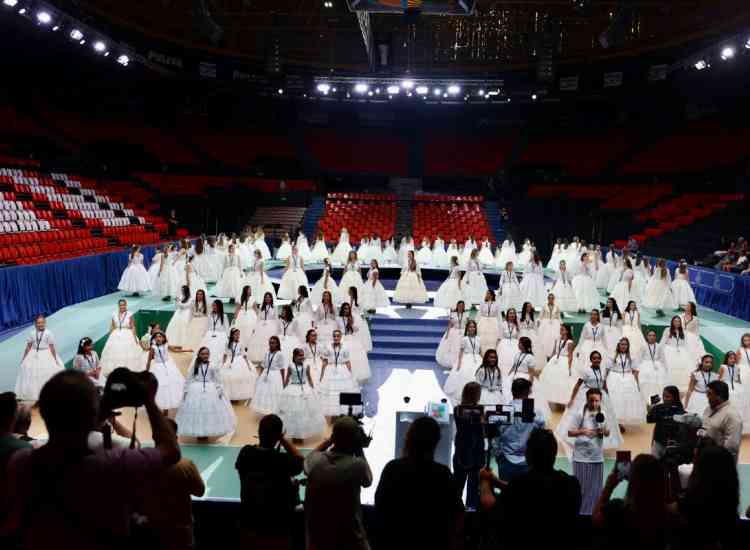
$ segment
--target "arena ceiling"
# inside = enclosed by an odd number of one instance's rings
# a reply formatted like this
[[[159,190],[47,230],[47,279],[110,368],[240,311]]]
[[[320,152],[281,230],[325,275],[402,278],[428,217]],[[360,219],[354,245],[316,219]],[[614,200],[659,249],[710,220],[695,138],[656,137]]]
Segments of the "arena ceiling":
[[[434,15],[358,14],[351,11],[345,0],[318,0],[127,0],[75,0],[79,10],[93,17],[186,47],[194,47],[284,66],[306,66],[316,69],[337,69],[364,71],[380,62],[378,45],[388,45],[388,68],[417,73],[487,71],[539,63],[540,58],[562,63],[569,61],[591,61],[603,56],[632,54],[665,46],[672,46],[710,34],[718,35],[748,21],[749,2],[745,0],[527,0],[505,1],[477,0],[474,14],[466,16]],[[410,6],[422,3],[410,0]]]

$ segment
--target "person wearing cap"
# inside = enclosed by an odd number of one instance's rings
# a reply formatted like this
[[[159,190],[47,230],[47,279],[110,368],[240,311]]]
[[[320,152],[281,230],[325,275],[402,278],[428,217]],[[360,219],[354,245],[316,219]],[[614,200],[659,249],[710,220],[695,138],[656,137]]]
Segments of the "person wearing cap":
[[[350,417],[341,417],[334,422],[330,440],[326,440],[305,458],[304,469],[308,479],[305,504],[307,548],[318,550],[331,550],[345,548],[349,550],[370,550],[363,523],[360,496],[361,488],[369,487],[373,481],[371,469],[362,452],[362,431],[356,420]]]

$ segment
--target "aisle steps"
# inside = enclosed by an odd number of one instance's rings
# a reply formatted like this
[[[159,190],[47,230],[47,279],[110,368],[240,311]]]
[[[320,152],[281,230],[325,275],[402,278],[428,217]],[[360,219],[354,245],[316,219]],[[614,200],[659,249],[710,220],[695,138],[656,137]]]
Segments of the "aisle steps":
[[[371,320],[370,328],[373,342],[373,349],[369,356],[370,360],[381,360],[434,363],[436,351],[446,327],[446,320],[396,319],[381,317],[376,317]]]

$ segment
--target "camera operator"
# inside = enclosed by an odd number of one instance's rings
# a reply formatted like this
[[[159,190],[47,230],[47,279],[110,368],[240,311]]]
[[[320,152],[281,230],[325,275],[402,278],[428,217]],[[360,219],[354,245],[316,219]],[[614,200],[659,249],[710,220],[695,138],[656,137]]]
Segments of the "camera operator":
[[[737,462],[741,443],[743,424],[741,415],[729,401],[729,389],[727,383],[716,380],[708,383],[706,396],[709,404],[703,415],[703,426],[707,436],[714,440],[718,445],[727,449]]]
[[[9,517],[1,533],[18,537],[26,549],[45,549],[60,546],[79,549],[119,547],[128,536],[132,502],[142,495],[153,477],[180,460],[180,452],[176,436],[154,401],[156,385],[153,375],[128,379],[126,396],[119,400],[103,398],[101,403],[95,386],[85,374],[69,369],[53,376],[42,388],[38,406],[49,435],[49,443],[37,450],[22,450],[14,455],[8,467],[9,494],[12,505]],[[146,407],[156,447],[148,449],[124,449],[95,453],[89,449],[88,440],[90,433],[102,418],[111,416],[111,411],[106,408],[114,406]]]
[[[331,439],[324,442],[307,456],[304,463],[304,470],[308,477],[305,503],[307,543],[309,548],[320,550],[337,550],[343,548],[350,550],[369,550],[369,545],[363,524],[360,497],[361,488],[370,486],[373,482],[372,471],[362,451],[364,434],[357,421],[350,417],[340,417],[333,423]]]
[[[668,447],[671,442],[683,440],[680,436],[684,429],[685,425],[675,422],[674,415],[683,415],[685,412],[679,397],[679,389],[675,386],[666,386],[663,391],[662,396],[662,402],[651,407],[648,412],[647,417],[647,423],[655,423],[652,440],[651,453],[655,458],[659,459],[663,458]]]
[[[463,494],[464,486],[467,486],[466,506],[473,509],[477,509],[479,502],[479,471],[484,464],[485,455],[484,434],[481,414],[476,414],[481,396],[482,388],[478,382],[469,382],[463,388],[460,405],[454,409],[454,418],[456,433],[454,442],[453,471],[457,492],[459,496]]]

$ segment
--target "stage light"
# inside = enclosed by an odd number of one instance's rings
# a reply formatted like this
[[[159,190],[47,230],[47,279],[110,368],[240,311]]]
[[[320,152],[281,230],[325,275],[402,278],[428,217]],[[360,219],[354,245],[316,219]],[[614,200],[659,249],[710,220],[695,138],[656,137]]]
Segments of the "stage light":
[[[128,56],[123,54],[117,58],[117,63],[118,63],[126,68],[129,64],[130,60]]]
[[[362,94],[366,93],[369,89],[369,85],[365,83],[356,83],[354,87],[354,91],[360,94]]]
[[[283,95],[284,94],[284,90],[281,88],[279,88],[277,92],[278,92],[279,95]]]
[[[53,27],[52,30],[54,32],[58,31],[61,28],[57,25]]]
[[[79,41],[84,38],[83,37],[83,33],[78,29],[73,29],[70,33],[70,38],[74,40]]]
[[[695,69],[700,71],[706,69],[708,65],[706,61],[701,59],[694,64]]]
[[[460,93],[460,87],[457,85],[450,85],[447,89],[448,93],[452,95],[456,95]]]
[[[326,83],[321,83],[317,85],[317,91],[326,94],[330,91],[330,85]]]
[[[412,93],[411,92],[407,92],[407,97],[412,97]]]
[[[373,96],[373,92],[371,91],[369,91],[368,94],[368,96],[372,97]]]
[[[388,86],[387,90],[388,94],[393,95],[395,95],[399,93],[400,91],[399,87],[394,85],[390,85],[392,86]]]
[[[748,38],[746,42],[744,47],[747,49],[750,49],[750,38]]]
[[[3,4],[6,6],[13,8],[14,7],[18,4],[18,0],[3,0]]]
[[[86,42],[85,38],[83,41],[82,39],[79,43],[80,45],[84,45]]]
[[[380,90],[381,92],[380,88],[376,88],[375,91],[376,94],[380,94]]]
[[[425,95],[427,94],[429,90],[427,86],[417,86],[416,89],[417,94],[421,95]]]
[[[537,99],[537,94],[532,94],[531,99],[534,101],[538,100]]]
[[[332,92],[335,92],[333,93],[337,92],[337,88],[335,87],[333,87],[332,90]]]
[[[93,46],[94,50],[100,53],[104,53],[106,50],[106,44],[102,41],[96,41]]]
[[[415,83],[411,80],[403,80],[401,83],[401,87],[407,90],[409,90],[413,88]]]
[[[51,22],[52,18],[49,12],[43,11],[39,11],[41,12],[37,12],[36,17],[37,20],[40,24],[45,25],[49,24]]]
[[[27,8],[22,8],[17,12],[21,15],[25,15],[27,10],[25,9]]]
[[[440,96],[442,94],[442,90],[439,88],[435,88],[433,92],[435,96]]]
[[[349,92],[346,93],[346,98],[351,98],[351,96]]]
[[[333,2],[328,0],[323,2],[323,7],[328,9],[333,8]]]
[[[110,55],[110,52],[108,51],[103,54],[106,58],[107,57]]]
[[[480,97],[484,96],[485,93],[483,89],[479,89],[477,93]]]
[[[443,98],[447,98],[448,97],[448,93],[444,93],[443,96]]]
[[[721,59],[726,61],[727,60],[732,59],[735,55],[735,50],[732,46],[727,46],[722,49],[721,54]]]

